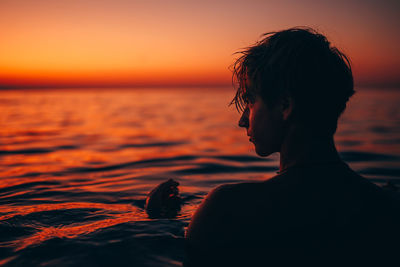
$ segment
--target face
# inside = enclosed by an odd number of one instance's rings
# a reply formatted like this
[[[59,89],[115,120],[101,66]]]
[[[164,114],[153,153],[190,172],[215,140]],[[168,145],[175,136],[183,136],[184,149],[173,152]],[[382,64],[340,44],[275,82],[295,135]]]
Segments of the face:
[[[239,121],[239,126],[247,129],[246,130],[251,142],[253,143],[257,154],[261,156],[267,156],[275,152],[279,152],[283,137],[283,117],[281,108],[277,105],[274,107],[267,107],[261,97],[256,96],[254,101],[252,103],[248,103]]]

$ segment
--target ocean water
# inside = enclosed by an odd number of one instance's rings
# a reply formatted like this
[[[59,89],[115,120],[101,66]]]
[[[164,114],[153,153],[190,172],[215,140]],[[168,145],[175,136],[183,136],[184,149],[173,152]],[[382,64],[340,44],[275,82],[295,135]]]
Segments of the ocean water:
[[[180,266],[183,256],[183,236],[192,214],[203,198],[212,188],[225,183],[267,179],[275,175],[278,165],[278,155],[262,158],[256,156],[244,130],[237,126],[239,115],[236,110],[228,105],[235,92],[230,89],[109,89],[100,90],[21,90],[0,92],[0,266]],[[376,90],[359,88],[341,119],[335,140],[342,157],[355,170],[378,185],[384,186],[388,183],[400,187],[400,90]],[[144,201],[147,194],[153,187],[171,177],[179,182],[184,205],[175,219],[150,219],[144,211]]]

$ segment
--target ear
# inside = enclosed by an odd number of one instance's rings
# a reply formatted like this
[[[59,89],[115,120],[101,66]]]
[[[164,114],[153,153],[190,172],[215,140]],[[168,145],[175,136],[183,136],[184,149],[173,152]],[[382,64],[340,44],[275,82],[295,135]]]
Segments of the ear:
[[[292,97],[289,95],[287,94],[282,97],[281,107],[283,119],[284,120],[286,121],[291,115],[293,111],[294,106],[294,102]]]

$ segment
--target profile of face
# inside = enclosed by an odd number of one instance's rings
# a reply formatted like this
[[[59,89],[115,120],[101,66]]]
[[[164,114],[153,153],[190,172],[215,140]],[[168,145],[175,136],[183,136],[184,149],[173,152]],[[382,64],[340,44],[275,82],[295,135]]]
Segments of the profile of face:
[[[254,144],[256,153],[260,156],[266,157],[275,152],[279,152],[280,150],[284,134],[284,115],[280,105],[275,105],[272,107],[267,106],[266,104],[260,96],[256,96],[255,99],[247,104],[239,121],[239,126],[245,128],[249,137],[249,141]]]

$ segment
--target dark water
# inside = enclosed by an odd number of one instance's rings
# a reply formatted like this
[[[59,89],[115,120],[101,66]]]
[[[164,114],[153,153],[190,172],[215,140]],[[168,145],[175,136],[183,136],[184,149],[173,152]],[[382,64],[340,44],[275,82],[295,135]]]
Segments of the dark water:
[[[228,105],[233,94],[231,90],[196,89],[158,90],[109,90],[4,91],[0,94],[0,265],[9,266],[180,266],[183,256],[183,237],[192,213],[210,189],[224,183],[266,179],[276,174],[278,154],[264,160],[256,156],[244,130],[237,127],[238,113]],[[360,90],[354,97],[340,122],[336,140],[341,155],[354,169],[381,186],[388,181],[400,186],[400,91]],[[181,183],[180,190],[186,203],[176,219],[149,219],[143,209],[145,196],[153,187],[169,178],[173,178]]]

